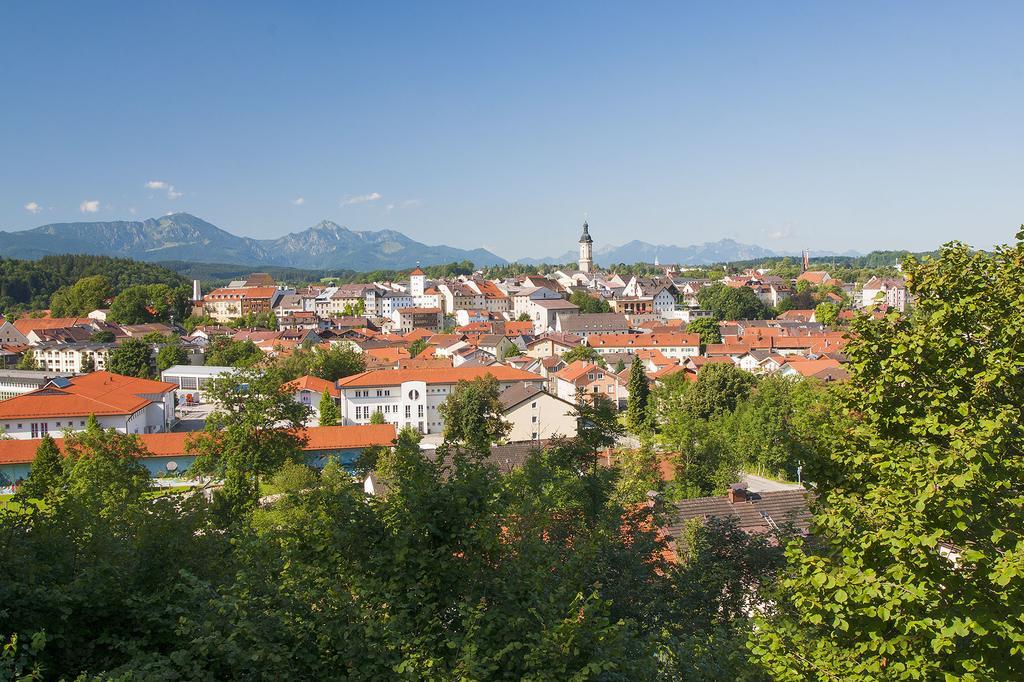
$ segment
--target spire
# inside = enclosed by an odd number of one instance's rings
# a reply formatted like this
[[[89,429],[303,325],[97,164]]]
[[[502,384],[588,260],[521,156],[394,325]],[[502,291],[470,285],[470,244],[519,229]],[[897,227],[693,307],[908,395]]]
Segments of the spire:
[[[591,243],[594,241],[589,234],[589,226],[587,221],[585,220],[583,224],[583,230],[579,243]]]

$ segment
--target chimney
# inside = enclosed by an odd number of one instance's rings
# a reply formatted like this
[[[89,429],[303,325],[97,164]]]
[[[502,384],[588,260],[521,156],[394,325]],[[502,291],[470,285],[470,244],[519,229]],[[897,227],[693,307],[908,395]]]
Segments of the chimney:
[[[728,492],[728,501],[732,504],[739,502],[745,502],[747,498],[747,483],[735,483],[730,486]]]

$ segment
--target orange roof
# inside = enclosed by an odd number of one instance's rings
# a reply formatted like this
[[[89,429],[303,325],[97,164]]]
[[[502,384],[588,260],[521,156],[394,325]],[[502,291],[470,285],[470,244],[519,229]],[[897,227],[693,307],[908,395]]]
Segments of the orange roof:
[[[821,285],[829,276],[826,271],[813,271],[809,270],[802,273],[798,276],[796,281],[806,281],[814,285]]]
[[[311,375],[305,375],[288,383],[287,386],[295,391],[308,390],[320,394],[326,389],[332,397],[336,398],[340,397],[340,392],[334,383]]]
[[[123,415],[135,413],[153,401],[145,396],[162,394],[178,388],[178,384],[124,376],[103,371],[71,378],[68,385],[62,388],[48,386],[0,402],[0,419],[100,415]]]
[[[424,339],[428,339],[436,333],[422,328],[415,328],[404,336],[405,341],[412,342],[422,338]]]
[[[407,349],[402,347],[384,347],[368,349],[363,351],[363,355],[378,361],[394,363],[399,361],[399,359],[410,357]]]
[[[339,386],[345,388],[398,385],[405,382],[418,381],[430,384],[453,384],[463,380],[472,380],[490,375],[501,381],[543,381],[543,376],[501,365],[485,366],[465,366],[449,368],[425,369],[388,369],[364,372],[339,380]]]
[[[33,318],[27,317],[16,320],[11,324],[21,333],[26,335],[30,332],[34,330],[63,328],[77,326],[89,326],[95,321],[89,318],[70,317],[60,318],[52,318],[48,317],[40,318]]]
[[[597,348],[624,348],[684,346],[699,347],[700,341],[698,334],[677,333],[671,332],[670,333],[626,334],[611,334],[591,335],[586,338],[587,345]]]
[[[583,360],[576,360],[571,363],[555,374],[555,376],[569,382],[574,383],[589,372],[596,371],[603,371],[594,363]]]
[[[776,319],[783,320],[808,322],[815,311],[812,309],[792,309],[779,314]]]
[[[785,364],[804,376],[811,376],[825,370],[839,367],[840,363],[834,359],[791,359]]]
[[[369,424],[365,425],[308,427],[297,431],[297,435],[306,439],[304,451],[315,451],[391,445],[395,439],[395,427],[390,424]],[[140,434],[136,436],[151,455],[158,457],[180,456],[187,454],[186,442],[191,433],[187,432],[170,432],[172,433]],[[42,439],[0,439],[0,464],[32,463]],[[63,450],[64,438],[55,438],[56,445]]]
[[[504,333],[506,336],[529,335],[533,335],[533,322],[529,321],[507,321],[504,326]]]
[[[421,268],[417,267],[413,271],[409,272],[410,276],[421,276],[425,275],[424,271]]]

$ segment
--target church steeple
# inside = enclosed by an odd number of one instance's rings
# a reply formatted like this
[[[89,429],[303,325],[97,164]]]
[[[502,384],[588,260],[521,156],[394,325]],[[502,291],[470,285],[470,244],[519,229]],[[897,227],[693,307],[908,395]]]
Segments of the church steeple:
[[[593,267],[592,254],[592,250],[593,240],[589,233],[589,226],[585,219],[583,226],[583,231],[579,241],[579,254],[578,267],[581,272],[590,273]]]

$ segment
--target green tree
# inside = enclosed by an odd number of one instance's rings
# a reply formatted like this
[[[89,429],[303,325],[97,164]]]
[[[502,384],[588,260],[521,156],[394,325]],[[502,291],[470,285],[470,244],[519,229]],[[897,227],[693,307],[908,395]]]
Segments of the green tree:
[[[147,378],[151,377],[151,360],[152,354],[151,347],[140,339],[129,338],[115,347],[109,352],[106,365],[107,370],[114,373],[134,377]]]
[[[607,301],[599,296],[593,295],[585,291],[578,290],[572,292],[568,300],[577,306],[581,314],[596,313],[604,313],[611,312],[611,308]]]
[[[913,316],[855,320],[848,352],[853,375],[841,394],[855,421],[835,442],[827,472],[818,481],[819,499],[814,518],[817,542],[792,545],[787,554],[791,570],[782,587],[789,598],[764,612],[752,651],[770,675],[779,679],[1019,679],[1024,673],[1024,633],[1020,606],[1024,601],[1024,510],[1019,483],[1024,477],[1024,432],[1020,427],[1020,409],[1024,396],[1019,340],[1024,332],[1024,317],[1019,302],[1024,266],[1024,228],[1015,245],[986,252],[948,243],[935,259],[903,261],[910,292],[919,301]]]
[[[518,346],[513,343],[505,348],[502,355],[502,359],[517,357],[521,357],[522,352]]]
[[[99,330],[90,334],[90,342],[97,343],[113,343],[116,337],[112,331],[108,330]]]
[[[340,408],[327,389],[325,389],[318,404],[319,422],[319,426],[335,426],[339,424],[341,419]]]
[[[205,364],[213,366],[250,367],[259,363],[265,358],[265,354],[251,340],[235,341],[225,336],[215,336],[211,340],[207,350]],[[285,377],[289,379],[297,378],[301,373],[291,377]]]
[[[745,398],[757,382],[754,376],[732,364],[718,363],[703,366],[693,387],[686,395],[687,406],[694,416],[701,419],[707,419],[722,413],[733,411],[739,402]]]
[[[410,358],[415,358],[427,348],[427,342],[425,338],[419,338],[410,343],[408,350]]]
[[[31,466],[29,475],[19,488],[18,492],[19,498],[43,500],[61,492],[65,486],[67,477],[64,467],[64,459],[53,438],[48,433],[43,438],[38,446]]]
[[[90,373],[96,371],[95,354],[91,352],[83,352],[83,358],[81,362],[81,373]]]
[[[524,312],[519,315],[516,319],[516,321],[523,322],[530,322],[531,320],[529,314]]]
[[[147,286],[143,285],[137,285],[125,289],[115,297],[111,305],[109,316],[111,321],[121,324],[139,324],[149,322],[154,319],[148,308],[149,299]]]
[[[619,358],[616,363],[614,370],[615,373],[618,374],[622,373],[626,368],[624,360],[621,358]]]
[[[185,365],[189,363],[189,354],[181,344],[176,340],[159,347],[156,356],[156,363],[157,371],[161,372],[175,365]]]
[[[626,418],[630,429],[635,433],[646,431],[649,427],[648,402],[650,387],[642,361],[638,358],[634,358],[631,366],[628,387],[629,398]]]
[[[512,426],[502,418],[503,408],[498,398],[500,390],[497,380],[491,374],[469,381],[461,380],[438,409],[445,423],[445,443],[458,444],[475,453],[486,454],[490,452],[490,446],[500,442],[507,434]]]
[[[834,326],[838,318],[841,309],[839,305],[829,302],[822,302],[817,305],[815,309],[815,320],[826,327],[830,327]]]
[[[40,370],[45,368],[41,368],[36,360],[34,352],[30,349],[26,349],[22,354],[17,365],[17,368],[23,370]]]
[[[606,362],[599,352],[592,347],[584,344],[579,344],[562,354],[562,359],[567,363],[571,363],[578,360],[595,363],[602,367],[606,367]]]
[[[380,409],[376,409],[371,415],[369,423],[378,425],[386,423],[386,419],[384,414]]]
[[[204,431],[191,437],[187,445],[199,454],[193,465],[196,471],[223,478],[225,482],[221,497],[227,518],[235,518],[253,508],[259,497],[259,482],[274,473],[285,461],[300,461],[304,440],[297,431],[305,424],[310,408],[298,402],[276,373],[249,369],[239,369],[227,375],[210,380],[204,390],[208,401],[216,406],[207,419]]]
[[[706,346],[710,344],[717,344],[722,342],[722,336],[717,320],[706,317],[695,319],[688,324],[686,330],[689,333],[697,333],[700,337],[700,342],[702,346]]]
[[[716,320],[765,319],[770,311],[751,288],[745,286],[741,287],[729,287],[721,283],[715,283],[701,289],[697,295],[701,308],[710,311]]]
[[[50,304],[51,314],[55,317],[78,317],[87,315],[91,311],[102,308],[105,302],[112,295],[112,286],[110,281],[105,275],[94,275],[81,279],[69,286],[62,287],[53,294]]]
[[[348,345],[338,344],[332,346],[328,349],[317,348],[311,352],[311,360],[308,373],[328,381],[334,382],[342,378],[365,371],[365,360],[361,354]]]

